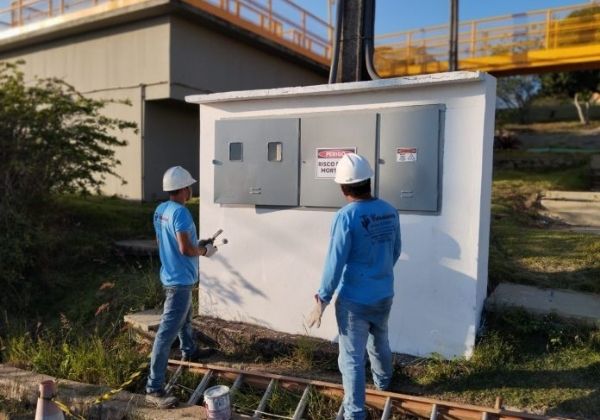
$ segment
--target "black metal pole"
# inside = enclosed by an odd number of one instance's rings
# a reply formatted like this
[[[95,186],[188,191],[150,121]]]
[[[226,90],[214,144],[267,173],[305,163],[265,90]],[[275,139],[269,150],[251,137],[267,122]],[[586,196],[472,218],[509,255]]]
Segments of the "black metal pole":
[[[341,4],[343,17],[342,22],[341,39],[339,55],[340,60],[338,73],[335,82],[350,82],[364,80],[368,80],[364,63],[363,41],[364,35],[363,15],[365,10],[365,0],[345,0],[338,5],[338,8]]]
[[[458,9],[459,5],[459,0],[450,0],[450,32],[449,55],[449,71],[458,71],[458,35],[459,13]]]

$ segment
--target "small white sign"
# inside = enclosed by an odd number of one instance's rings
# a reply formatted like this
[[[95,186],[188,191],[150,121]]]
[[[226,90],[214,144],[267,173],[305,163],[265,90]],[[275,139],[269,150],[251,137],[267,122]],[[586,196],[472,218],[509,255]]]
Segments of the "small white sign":
[[[336,167],[339,160],[347,153],[356,153],[356,147],[340,147],[336,148],[316,148],[316,162],[315,166],[316,170],[316,178],[320,179],[325,178],[334,178],[336,173]]]
[[[399,162],[413,162],[417,161],[417,148],[397,148],[396,153],[396,161]]]

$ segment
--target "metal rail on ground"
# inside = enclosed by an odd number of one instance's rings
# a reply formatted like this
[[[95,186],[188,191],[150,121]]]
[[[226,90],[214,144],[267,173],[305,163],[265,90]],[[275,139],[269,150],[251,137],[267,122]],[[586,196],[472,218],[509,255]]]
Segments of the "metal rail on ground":
[[[341,384],[261,372],[243,370],[213,365],[173,360],[169,360],[169,365],[178,372],[182,368],[187,368],[192,372],[205,375],[194,393],[198,393],[197,398],[190,398],[190,403],[194,404],[198,402],[200,397],[211,378],[220,378],[233,381],[232,390],[238,390],[243,383],[261,389],[265,389],[259,404],[253,412],[253,418],[271,417],[278,418],[301,419],[308,404],[308,396],[311,390],[315,390],[329,397],[343,399],[343,388]],[[501,398],[496,399],[496,407],[487,407],[457,403],[397,393],[366,389],[366,405],[381,412],[381,419],[386,420],[397,414],[406,414],[421,418],[436,420],[547,420],[552,418],[521,412],[501,409]],[[265,412],[270,398],[276,386],[281,386],[287,390],[303,394],[291,418]],[[343,406],[340,406],[336,419],[343,418]]]

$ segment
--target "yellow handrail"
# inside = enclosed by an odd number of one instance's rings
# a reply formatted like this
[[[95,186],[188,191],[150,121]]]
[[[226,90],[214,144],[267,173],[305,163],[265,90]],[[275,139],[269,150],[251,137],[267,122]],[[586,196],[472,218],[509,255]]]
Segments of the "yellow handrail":
[[[600,46],[600,4],[596,2],[548,9],[461,22],[459,26],[458,50],[459,54],[459,67],[463,69],[478,69],[490,71],[515,69],[530,66],[546,66],[551,62],[552,52],[561,49],[555,56],[556,65],[589,61],[600,62],[599,50]],[[437,25],[420,29],[387,34],[376,37],[376,49],[375,64],[380,73],[385,76],[420,73],[447,69],[449,34],[449,25]],[[590,14],[583,16],[572,16],[572,13],[588,9]],[[582,52],[581,47],[589,50]]]

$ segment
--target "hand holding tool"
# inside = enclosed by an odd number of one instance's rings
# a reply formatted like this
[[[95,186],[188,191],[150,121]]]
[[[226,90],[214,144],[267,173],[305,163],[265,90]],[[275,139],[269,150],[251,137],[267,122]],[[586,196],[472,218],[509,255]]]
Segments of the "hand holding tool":
[[[223,229],[218,229],[213,236],[207,239],[203,239],[199,241],[198,242],[198,246],[203,247],[204,247],[208,244],[214,244],[215,239],[223,232]]]
[[[218,248],[212,244],[211,243],[207,243],[205,246],[206,252],[203,256],[209,258],[213,255],[218,251]]]

